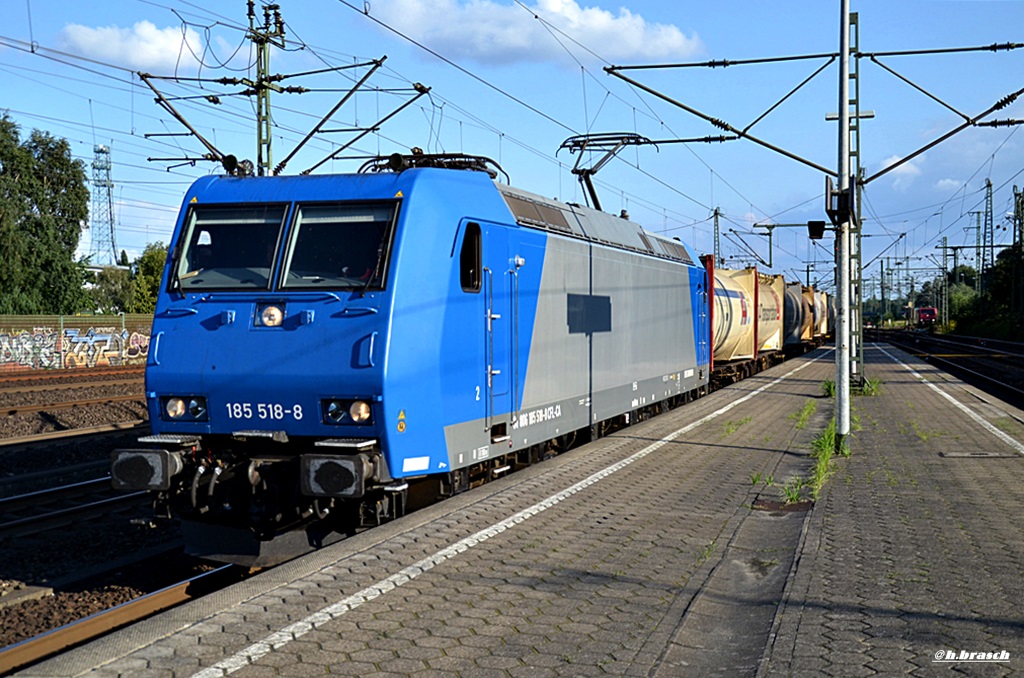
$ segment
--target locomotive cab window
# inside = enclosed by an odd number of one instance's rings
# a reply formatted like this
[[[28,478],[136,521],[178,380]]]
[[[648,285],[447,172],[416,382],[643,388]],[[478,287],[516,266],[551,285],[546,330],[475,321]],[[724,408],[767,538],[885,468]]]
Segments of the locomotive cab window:
[[[466,292],[479,292],[481,288],[481,230],[479,224],[470,221],[467,225],[460,254],[460,278],[462,290]]]
[[[194,289],[268,289],[271,272],[286,211],[286,205],[235,206],[211,205],[194,205],[189,213],[175,264],[172,286],[183,291]]]
[[[281,286],[289,288],[383,289],[397,204],[337,204],[303,205],[298,208],[290,239]]]

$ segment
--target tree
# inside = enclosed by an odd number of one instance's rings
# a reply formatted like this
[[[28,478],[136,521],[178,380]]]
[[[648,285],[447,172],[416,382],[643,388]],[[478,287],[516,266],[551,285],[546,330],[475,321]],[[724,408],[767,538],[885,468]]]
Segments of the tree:
[[[72,158],[68,142],[35,129],[27,140],[21,141],[18,125],[5,112],[0,118],[0,314],[66,314],[88,309],[90,305],[89,295],[84,288],[85,266],[74,259],[82,227],[88,217],[88,195],[84,162]]]
[[[124,312],[132,304],[133,285],[130,270],[110,266],[102,268],[96,275],[92,286],[89,292],[92,303],[92,310],[103,313],[117,313]]]
[[[133,273],[131,301],[127,309],[131,313],[153,313],[167,255],[167,246],[162,243],[148,243],[145,248],[143,253],[135,262]]]
[[[938,295],[937,284],[941,283],[941,279],[937,281],[927,281],[923,283],[919,291],[914,294],[914,307],[921,307],[936,306]]]

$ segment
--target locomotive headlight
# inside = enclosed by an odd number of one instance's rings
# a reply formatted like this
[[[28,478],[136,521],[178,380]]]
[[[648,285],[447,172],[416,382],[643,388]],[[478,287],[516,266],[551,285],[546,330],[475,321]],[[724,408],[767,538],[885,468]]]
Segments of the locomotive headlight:
[[[184,415],[186,411],[186,405],[184,399],[176,397],[166,399],[165,408],[165,412],[170,419],[181,419]]]
[[[267,327],[278,327],[282,324],[284,316],[283,308],[276,305],[267,305],[262,308],[259,313],[260,324]]]
[[[343,402],[334,400],[327,403],[326,410],[326,417],[335,423],[341,423],[347,414],[347,410]]]
[[[371,412],[369,404],[364,401],[354,401],[349,408],[349,415],[354,423],[360,424],[365,422],[370,419]]]
[[[366,401],[341,398],[321,400],[321,410],[324,423],[340,425],[372,425],[372,412],[370,404]]]
[[[188,413],[193,419],[200,420],[204,419],[206,415],[206,403],[204,398],[190,398],[188,405]]]
[[[204,397],[196,396],[170,396],[162,399],[165,419],[177,421],[206,421],[208,417],[207,403]]]

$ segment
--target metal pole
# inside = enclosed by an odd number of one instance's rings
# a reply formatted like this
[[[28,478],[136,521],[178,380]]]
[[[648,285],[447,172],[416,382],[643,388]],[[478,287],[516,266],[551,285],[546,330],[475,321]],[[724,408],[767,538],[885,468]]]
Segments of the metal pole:
[[[836,396],[835,409],[836,431],[836,450],[841,451],[846,437],[850,431],[850,311],[851,291],[849,209],[843,209],[840,214],[840,222],[837,226],[837,287],[838,297],[836,313],[836,367],[835,374]],[[850,194],[850,133],[849,129],[850,25],[849,0],[841,0],[840,27],[839,123],[838,186],[841,198],[848,207],[852,202]]]
[[[884,326],[885,317],[888,312],[888,306],[886,296],[885,262],[884,258],[879,261],[880,267],[880,297],[881,305],[880,316],[878,324],[879,327]]]

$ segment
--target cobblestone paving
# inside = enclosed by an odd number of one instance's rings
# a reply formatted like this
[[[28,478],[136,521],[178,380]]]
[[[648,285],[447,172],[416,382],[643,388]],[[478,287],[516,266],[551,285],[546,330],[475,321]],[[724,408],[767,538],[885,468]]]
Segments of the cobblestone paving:
[[[931,367],[895,349],[868,346],[866,375],[882,380],[881,395],[853,399],[852,457],[838,460],[837,471],[812,514],[795,577],[789,583],[787,600],[776,620],[774,642],[766,651],[760,674],[770,676],[855,676],[913,674],[1021,675],[1024,671],[1024,534],[1020,519],[1024,498],[1024,455],[1001,441],[888,356],[894,356],[1017,441],[1024,441],[1022,413],[983,395],[988,402],[972,395],[974,389],[950,383]],[[961,657],[960,652],[1008,653],[1009,661],[1000,663],[934,662]]]
[[[759,496],[781,499],[780,485],[805,470],[809,441],[827,422],[829,401],[820,398],[820,382],[832,372],[831,353],[819,350],[816,361],[794,361],[603,440],[326,549],[312,557],[256,577],[228,595],[238,599],[230,606],[202,600],[187,608],[25,672],[33,676],[75,674],[82,662],[93,661],[86,673],[96,676],[185,676],[220,663],[237,677],[330,675],[429,676],[542,676],[650,675],[675,647],[676,656],[694,656],[684,638],[686,613],[709,581],[728,593],[732,558],[753,558],[765,547],[749,535],[757,524],[782,525],[750,507]],[[762,556],[745,581],[754,585],[775,575],[781,596],[788,560]],[[770,614],[756,633],[737,641],[754,643],[758,658],[771,629]],[[770,387],[770,396],[754,392],[802,364],[806,369]],[[580,481],[610,467],[616,470],[596,481]],[[809,402],[813,416],[797,425]],[[219,668],[201,676],[225,675]],[[680,434],[680,429],[714,416]]]

